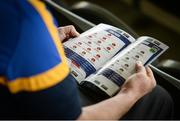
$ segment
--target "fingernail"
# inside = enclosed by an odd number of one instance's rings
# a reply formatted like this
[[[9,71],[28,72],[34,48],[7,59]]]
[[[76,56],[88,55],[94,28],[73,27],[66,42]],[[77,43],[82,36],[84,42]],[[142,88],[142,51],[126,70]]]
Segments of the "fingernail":
[[[135,62],[140,66],[142,65],[142,62],[140,61]]]

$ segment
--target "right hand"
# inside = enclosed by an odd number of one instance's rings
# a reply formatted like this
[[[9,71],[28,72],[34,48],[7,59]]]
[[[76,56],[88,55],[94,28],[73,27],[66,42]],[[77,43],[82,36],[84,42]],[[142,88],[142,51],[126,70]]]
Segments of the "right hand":
[[[73,25],[67,25],[69,26],[60,27],[58,28],[59,36],[60,39],[63,43],[63,41],[68,39],[71,38],[79,36],[81,34],[78,33]]]
[[[156,85],[156,81],[153,74],[152,70],[148,67],[145,68],[142,64],[141,62],[137,62],[136,67],[136,73],[131,76],[127,79],[125,84],[122,87],[121,91],[118,93],[124,92],[122,91],[129,92],[133,93],[134,97],[135,95],[137,99],[138,99],[142,97],[151,91]]]

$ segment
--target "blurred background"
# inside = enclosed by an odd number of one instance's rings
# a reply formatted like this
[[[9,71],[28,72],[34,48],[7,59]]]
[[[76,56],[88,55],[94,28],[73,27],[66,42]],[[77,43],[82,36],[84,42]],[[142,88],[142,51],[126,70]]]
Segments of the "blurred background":
[[[139,35],[148,35],[158,39],[164,42],[170,47],[168,51],[163,54],[160,58],[160,60],[165,59],[171,59],[175,60],[180,61],[180,8],[180,4],[178,4],[178,0],[85,0],[87,1],[100,6],[106,9],[122,20],[134,30]],[[61,0],[63,4],[68,6],[72,6],[78,3],[80,1],[83,5],[82,0]]]

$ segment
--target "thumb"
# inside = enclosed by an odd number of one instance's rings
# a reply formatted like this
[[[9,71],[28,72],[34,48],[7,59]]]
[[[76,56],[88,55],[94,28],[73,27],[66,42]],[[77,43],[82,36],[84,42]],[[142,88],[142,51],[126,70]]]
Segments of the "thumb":
[[[145,68],[142,63],[141,61],[137,61],[136,66],[136,72],[139,73],[145,73],[146,72]]]

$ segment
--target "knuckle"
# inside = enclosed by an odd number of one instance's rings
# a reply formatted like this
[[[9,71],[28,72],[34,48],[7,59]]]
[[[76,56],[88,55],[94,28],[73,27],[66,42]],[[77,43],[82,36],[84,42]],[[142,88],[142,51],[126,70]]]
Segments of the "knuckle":
[[[62,30],[63,28],[64,27],[59,27],[58,30]]]
[[[69,25],[70,28],[74,29],[76,28],[72,25]]]

